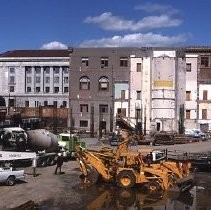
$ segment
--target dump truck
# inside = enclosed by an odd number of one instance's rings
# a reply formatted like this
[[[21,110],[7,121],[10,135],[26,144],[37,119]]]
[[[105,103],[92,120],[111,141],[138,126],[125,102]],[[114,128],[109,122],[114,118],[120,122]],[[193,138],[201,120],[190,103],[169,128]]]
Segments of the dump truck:
[[[127,132],[123,131],[121,135],[124,140],[118,147],[115,152],[112,148],[106,147],[98,151],[94,150],[81,150],[78,148],[77,154],[81,172],[82,172],[82,177],[84,182],[92,184],[97,182],[100,178],[107,182],[112,182],[123,188],[130,188],[137,184],[140,184],[150,192],[156,192],[162,190],[164,191],[174,187],[176,189],[180,191],[184,191],[192,187],[193,183],[193,178],[190,174],[191,168],[191,164],[186,160],[167,160],[165,151],[159,151],[150,149],[142,151],[135,151],[129,150],[130,138]]]
[[[36,152],[37,156],[37,165],[38,167],[43,166],[53,165],[55,164],[58,153],[63,153],[64,158],[69,159],[69,155],[71,155],[73,151],[69,151],[68,148],[64,147],[60,144],[59,143],[59,137],[56,135],[47,130],[43,129],[28,130],[26,131],[23,129],[19,127],[11,127],[7,128],[3,128],[0,135],[1,139],[2,146],[2,150],[7,151],[29,152],[28,151]],[[70,139],[68,141],[75,141],[77,140]]]

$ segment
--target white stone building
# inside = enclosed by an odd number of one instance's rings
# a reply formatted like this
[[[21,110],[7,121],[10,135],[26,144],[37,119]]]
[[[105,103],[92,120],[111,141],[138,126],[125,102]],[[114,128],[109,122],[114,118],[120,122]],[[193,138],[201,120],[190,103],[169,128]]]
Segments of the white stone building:
[[[68,107],[69,101],[69,52],[66,50],[17,50],[6,52],[0,55],[0,91],[1,95],[6,99],[6,106],[18,108],[19,107],[32,107],[47,106],[52,105],[56,107]]]

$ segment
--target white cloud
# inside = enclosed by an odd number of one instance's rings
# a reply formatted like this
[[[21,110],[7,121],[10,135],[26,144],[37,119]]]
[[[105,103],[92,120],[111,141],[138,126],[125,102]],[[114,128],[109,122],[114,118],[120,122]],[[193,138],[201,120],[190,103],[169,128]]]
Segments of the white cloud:
[[[136,22],[132,20],[126,20],[118,16],[113,16],[111,12],[107,12],[98,16],[92,17],[91,16],[87,17],[84,21],[86,23],[99,25],[102,29],[112,31],[141,31],[153,29],[157,28],[172,27],[179,26],[182,22],[180,19],[172,18],[169,16],[165,14],[166,15],[154,16],[147,16]]]
[[[60,42],[54,41],[53,42],[47,43],[42,45],[41,49],[51,50],[56,49],[67,49],[68,47],[68,46]]]
[[[162,13],[172,15],[178,13],[179,11],[171,6],[172,5],[165,5],[153,3],[146,3],[146,4],[135,6],[135,10],[140,10],[148,12],[158,12],[162,14],[164,14]]]
[[[160,34],[148,33],[144,34],[140,33],[136,33],[134,34],[129,34],[122,36],[114,36],[110,38],[95,39],[91,40],[84,41],[84,42],[80,44],[80,47],[144,47],[148,46],[149,47],[168,47],[181,45],[183,43],[188,39],[187,35],[167,36],[165,36]]]

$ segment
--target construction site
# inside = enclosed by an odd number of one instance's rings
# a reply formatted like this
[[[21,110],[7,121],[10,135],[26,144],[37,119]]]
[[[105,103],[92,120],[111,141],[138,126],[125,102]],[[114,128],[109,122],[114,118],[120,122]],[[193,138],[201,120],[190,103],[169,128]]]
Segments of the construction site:
[[[25,171],[25,180],[17,180],[15,184],[9,184],[2,183],[0,195],[1,197],[0,208],[3,209],[100,209],[143,208],[151,207],[153,209],[164,207],[167,209],[177,209],[187,206],[191,209],[196,209],[202,207],[210,207],[209,199],[204,199],[210,196],[211,177],[209,171],[211,170],[210,159],[211,144],[210,140],[206,140],[183,144],[165,145],[131,145],[130,133],[122,129],[121,134],[123,141],[117,146],[110,146],[108,141],[103,141],[96,138],[82,138],[81,142],[85,142],[86,146],[83,144],[77,144],[75,153],[76,157],[65,161],[62,167],[62,174],[54,175],[56,164],[48,165],[43,164],[39,167],[29,166],[17,166],[16,169]],[[15,158],[14,153],[9,152],[13,160],[20,158]],[[1,151],[1,164],[4,159],[4,153]],[[20,156],[23,152],[15,153]]]

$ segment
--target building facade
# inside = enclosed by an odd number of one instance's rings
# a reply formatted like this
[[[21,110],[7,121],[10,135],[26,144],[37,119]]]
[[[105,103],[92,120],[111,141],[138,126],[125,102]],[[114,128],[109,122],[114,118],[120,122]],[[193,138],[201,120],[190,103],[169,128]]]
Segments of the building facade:
[[[185,116],[186,114],[185,121],[185,128],[197,128],[207,132],[211,130],[211,47],[193,47],[191,48],[186,48],[186,87]]]
[[[18,50],[6,52],[0,55],[0,70],[1,74],[0,81],[0,89],[1,95],[6,99],[6,103],[7,107],[32,107],[47,106],[49,105],[57,107],[68,107],[69,101],[69,52],[66,50]]]
[[[1,96],[6,99],[6,106],[15,110],[20,107],[33,108],[45,107],[68,108],[67,125],[73,130],[80,130],[86,132],[96,133],[100,135],[104,132],[111,132],[115,130],[117,126],[128,126],[140,133],[146,134],[159,131],[178,132],[184,133],[184,129],[196,128],[200,128],[204,131],[211,131],[211,48],[207,47],[195,47],[193,48],[74,48],[72,52],[69,50],[19,50],[7,52],[0,55],[0,88]]]

